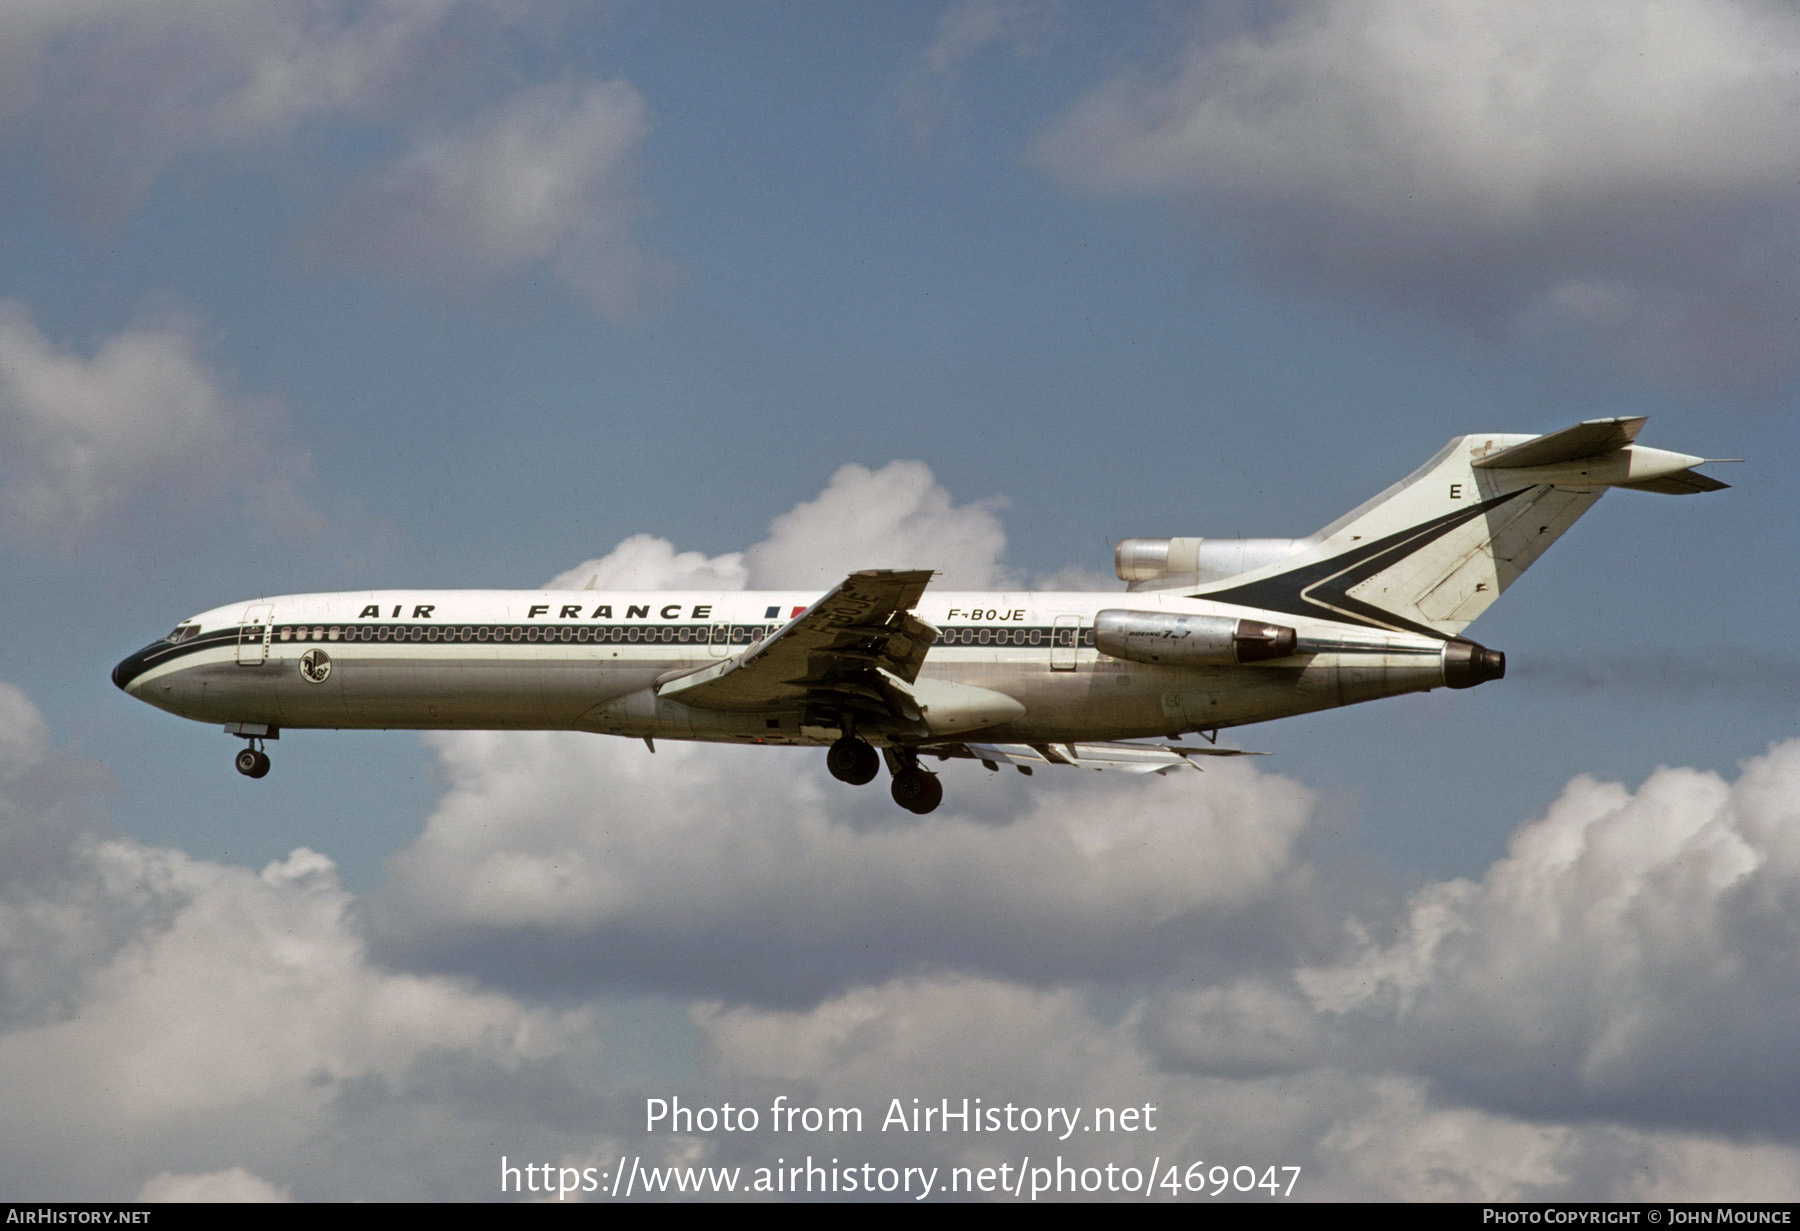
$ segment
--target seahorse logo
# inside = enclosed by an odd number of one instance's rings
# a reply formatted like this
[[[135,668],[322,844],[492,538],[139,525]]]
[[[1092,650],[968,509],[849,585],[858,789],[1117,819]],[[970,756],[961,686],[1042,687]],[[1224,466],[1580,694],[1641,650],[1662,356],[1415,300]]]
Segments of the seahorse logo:
[[[300,674],[311,683],[323,683],[331,673],[332,665],[330,657],[323,649],[312,648],[302,654],[299,661]]]

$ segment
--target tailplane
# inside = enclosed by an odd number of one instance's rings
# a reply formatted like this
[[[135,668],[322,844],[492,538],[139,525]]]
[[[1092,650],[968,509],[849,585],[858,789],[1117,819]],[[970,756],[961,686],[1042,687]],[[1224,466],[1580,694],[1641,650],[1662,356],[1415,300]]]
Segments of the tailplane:
[[[1676,495],[1716,490],[1729,486],[1692,469],[1707,459],[1643,447],[1634,443],[1644,418],[1597,419],[1542,436],[1481,434],[1455,438],[1415,473],[1306,539],[1253,541],[1281,545],[1232,577],[1206,576],[1203,565],[1182,592],[1222,602],[1383,628],[1455,638],[1612,486]]]

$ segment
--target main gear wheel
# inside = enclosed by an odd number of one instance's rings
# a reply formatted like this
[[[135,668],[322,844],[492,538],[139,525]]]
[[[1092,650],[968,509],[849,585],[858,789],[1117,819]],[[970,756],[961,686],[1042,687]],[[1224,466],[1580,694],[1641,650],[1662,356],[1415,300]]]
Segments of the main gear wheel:
[[[901,770],[894,776],[891,787],[891,794],[896,803],[910,811],[920,815],[930,813],[938,807],[943,797],[943,787],[937,776],[914,765]]]
[[[879,772],[880,756],[876,749],[861,739],[846,735],[831,745],[827,758],[828,769],[835,778],[852,785],[863,785],[871,781]]]

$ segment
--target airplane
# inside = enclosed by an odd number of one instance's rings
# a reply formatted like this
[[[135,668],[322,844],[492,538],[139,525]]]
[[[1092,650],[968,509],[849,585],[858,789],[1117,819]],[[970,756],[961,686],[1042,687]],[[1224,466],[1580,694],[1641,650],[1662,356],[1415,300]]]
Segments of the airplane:
[[[1439,687],[1463,689],[1504,678],[1505,655],[1462,636],[1466,627],[1611,487],[1685,495],[1729,486],[1693,469],[1708,459],[1639,446],[1643,417],[1589,420],[1550,434],[1457,436],[1414,473],[1312,535],[1300,539],[1126,538],[1114,550],[1123,592],[933,593],[931,569],[874,569],[853,573],[823,596],[813,592],[371,591],[278,596],[228,604],[193,616],[117,665],[111,677],[129,695],[247,741],[234,762],[251,779],[269,773],[265,742],[302,728],[579,730],[642,739],[653,753],[657,738],[826,748],[830,774],[854,786],[873,781],[885,761],[895,802],[919,815],[938,807],[944,788],[923,760],[967,759],[1026,772],[1048,765],[1163,773],[1246,752],[1216,744],[1227,728]]]

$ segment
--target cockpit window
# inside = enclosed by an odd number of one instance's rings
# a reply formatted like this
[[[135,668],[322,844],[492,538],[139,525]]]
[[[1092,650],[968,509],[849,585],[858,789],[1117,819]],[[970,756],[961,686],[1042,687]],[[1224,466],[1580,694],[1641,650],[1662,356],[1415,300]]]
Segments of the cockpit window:
[[[200,630],[199,624],[183,623],[175,628],[164,640],[173,643],[180,643],[198,634]]]

